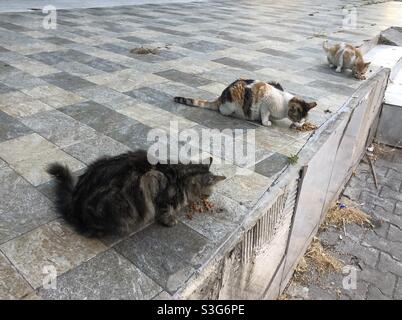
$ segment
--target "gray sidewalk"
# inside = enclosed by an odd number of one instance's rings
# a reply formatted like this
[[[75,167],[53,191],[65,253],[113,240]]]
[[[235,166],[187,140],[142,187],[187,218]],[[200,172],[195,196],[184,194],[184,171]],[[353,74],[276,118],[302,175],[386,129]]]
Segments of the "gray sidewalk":
[[[4,0],[0,0],[0,12],[24,12],[26,11],[42,9],[46,6],[52,5],[58,9],[68,9],[89,8],[112,7],[116,6],[148,4],[180,3],[191,2],[194,0],[22,0],[14,1]],[[198,2],[207,1],[205,0],[198,0]]]
[[[208,99],[215,98],[224,87],[239,77],[279,81],[286,90],[318,102],[318,107],[312,110],[310,121],[319,126],[339,109],[361,82],[329,69],[321,47],[324,38],[358,44],[377,35],[383,29],[401,23],[402,2],[390,2],[369,4],[365,1],[353,1],[358,13],[358,23],[355,29],[342,28],[344,1],[262,1],[220,1],[162,4],[90,9],[62,10],[57,11],[57,30],[44,29],[42,24],[44,16],[40,11],[0,14],[0,271],[0,298],[95,298],[144,299],[173,296],[213,258],[218,249],[234,232],[278,174],[288,163],[288,157],[301,149],[311,133],[291,131],[288,121],[266,128],[257,124],[222,116],[216,113],[175,104],[171,98],[176,95]],[[99,240],[84,238],[74,233],[55,212],[53,204],[52,181],[44,170],[48,162],[61,161],[78,173],[99,156],[117,154],[130,149],[148,148],[147,133],[154,128],[168,129],[171,121],[177,121],[181,129],[255,129],[257,156],[254,163],[247,163],[244,168],[257,167],[249,176],[235,176],[236,164],[215,168],[229,177],[214,194],[213,202],[223,210],[213,215],[196,216],[191,220],[182,215],[178,226],[170,230],[155,225],[125,239]],[[49,273],[48,265],[54,266],[58,275],[57,290],[43,288],[43,281]],[[155,55],[135,55],[129,51],[138,46],[167,46]],[[392,194],[392,190],[385,189],[384,194]]]

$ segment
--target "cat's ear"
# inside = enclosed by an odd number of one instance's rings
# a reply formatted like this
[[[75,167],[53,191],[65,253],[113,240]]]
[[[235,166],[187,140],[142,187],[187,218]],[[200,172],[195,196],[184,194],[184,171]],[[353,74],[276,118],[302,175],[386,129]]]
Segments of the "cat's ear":
[[[226,179],[226,176],[220,175],[213,175],[212,178],[212,184],[215,184]]]
[[[307,103],[307,106],[308,110],[309,110],[317,106],[317,103],[315,102],[309,102],[311,103]]]
[[[367,62],[363,65],[366,67],[368,67],[371,63],[372,62]]]
[[[208,175],[204,177],[204,183],[207,185],[213,185],[217,183],[226,179],[226,177],[224,176],[216,175],[212,174],[208,174]]]

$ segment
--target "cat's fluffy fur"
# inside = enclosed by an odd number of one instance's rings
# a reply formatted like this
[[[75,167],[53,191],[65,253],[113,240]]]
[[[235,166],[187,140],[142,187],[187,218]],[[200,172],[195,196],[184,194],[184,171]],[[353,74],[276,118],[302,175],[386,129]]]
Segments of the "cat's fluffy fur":
[[[85,173],[77,179],[73,177],[69,169],[57,163],[51,164],[48,168],[48,173],[54,176],[57,182],[56,190],[57,206],[63,217],[81,232],[89,236],[100,236],[108,234],[123,234],[129,231],[136,224],[147,224],[155,219],[164,225],[171,226],[177,223],[175,215],[179,210],[190,202],[209,196],[214,185],[226,177],[213,175],[209,170],[210,164],[160,164],[152,165],[148,160],[146,151],[139,150],[112,157],[102,158],[89,165]]]
[[[263,81],[253,80],[239,79],[228,86],[216,100],[210,101],[180,97],[175,97],[173,101],[190,106],[195,106],[219,111],[222,115],[232,116],[243,119],[261,122],[265,126],[271,126],[271,120],[279,120],[287,117],[292,121],[292,125],[297,127],[302,126],[307,117],[308,111],[316,106],[316,102],[308,102],[285,91],[279,83],[272,82],[268,83]]]
[[[323,41],[323,48],[327,55],[327,59],[330,67],[336,67],[336,72],[340,72],[344,69],[351,69],[355,78],[362,80],[366,79],[364,75],[367,72],[370,62],[365,62],[362,54],[360,50],[352,45],[343,43],[337,44],[331,47],[329,46],[327,41]]]

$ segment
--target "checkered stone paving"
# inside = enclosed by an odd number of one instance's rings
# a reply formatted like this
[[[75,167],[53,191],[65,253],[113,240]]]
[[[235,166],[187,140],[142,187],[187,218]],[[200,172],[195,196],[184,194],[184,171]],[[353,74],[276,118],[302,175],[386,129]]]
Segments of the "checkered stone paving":
[[[334,300],[338,299],[347,300],[402,300],[402,155],[402,150],[382,146],[382,152],[374,163],[378,188],[374,180],[370,165],[366,159],[360,162],[344,191],[341,200],[346,198],[360,205],[362,210],[370,216],[375,225],[373,230],[362,227],[356,224],[349,224],[341,231],[331,226],[318,234],[321,243],[331,255],[340,260],[348,268],[354,268],[355,282],[348,286],[343,285],[346,273],[330,273],[319,275],[316,279],[308,273],[308,277],[312,278],[308,283],[292,281],[284,292],[288,299],[323,300]]]
[[[45,29],[42,24],[44,16],[41,11],[0,13],[0,298],[28,299],[87,298],[151,299],[171,297],[188,282],[191,276],[201,270],[227,238],[233,234],[248,212],[287,164],[287,157],[298,152],[311,135],[288,129],[289,122],[283,121],[269,128],[253,123],[223,116],[217,113],[176,104],[171,99],[176,95],[208,99],[214,99],[224,87],[239,77],[279,81],[288,91],[318,102],[318,107],[312,111],[310,121],[320,126],[332,115],[323,110],[337,111],[361,82],[328,69],[321,47],[324,35],[331,40],[361,44],[363,40],[372,38],[382,30],[399,22],[402,12],[402,2],[388,2],[372,4],[358,0],[350,2],[358,8],[358,24],[356,29],[342,28],[342,1],[261,1],[225,1],[155,4],[57,11],[57,29]],[[179,225],[170,230],[153,225],[124,239],[88,239],[76,234],[63,221],[54,210],[53,182],[44,170],[48,162],[61,161],[78,173],[99,156],[116,154],[150,146],[147,135],[152,128],[168,130],[170,121],[175,121],[180,129],[255,129],[256,161],[243,164],[243,169],[255,170],[244,176],[236,176],[236,163],[213,167],[215,171],[224,173],[228,178],[212,197],[225,210],[214,215],[196,216],[192,221],[181,215]],[[50,265],[57,272],[57,288],[48,288],[43,281]],[[130,51],[139,46],[159,48],[155,54],[139,55]]]

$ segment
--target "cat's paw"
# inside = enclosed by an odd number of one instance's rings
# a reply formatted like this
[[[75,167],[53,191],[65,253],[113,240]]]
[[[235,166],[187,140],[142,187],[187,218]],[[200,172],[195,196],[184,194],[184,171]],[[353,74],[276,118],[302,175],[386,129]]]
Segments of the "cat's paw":
[[[343,70],[342,69],[341,67],[337,67],[335,71],[339,73]]]
[[[171,227],[177,224],[178,222],[177,218],[173,215],[168,215],[170,216],[165,216],[161,217],[160,222],[164,225],[170,227]]]
[[[272,122],[268,120],[266,121],[262,121],[262,123],[263,125],[268,127],[272,126]]]

